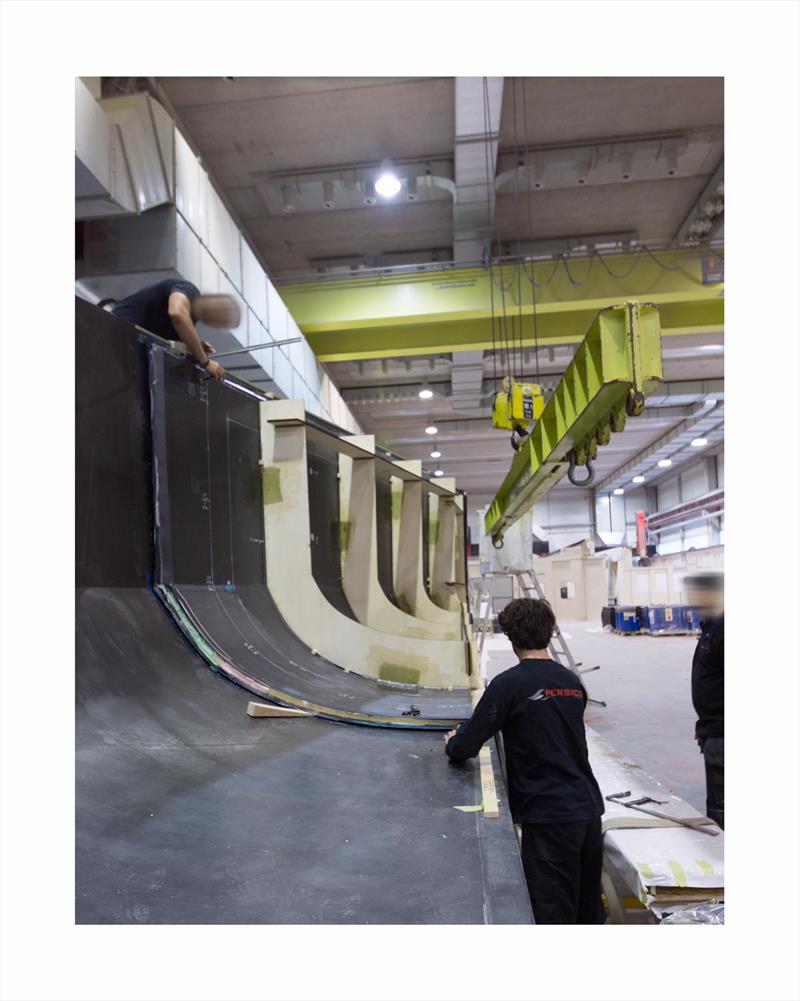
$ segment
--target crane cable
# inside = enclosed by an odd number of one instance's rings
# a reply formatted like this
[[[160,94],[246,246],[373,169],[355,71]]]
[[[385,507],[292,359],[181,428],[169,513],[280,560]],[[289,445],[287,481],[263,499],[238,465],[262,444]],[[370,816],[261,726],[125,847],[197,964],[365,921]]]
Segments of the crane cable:
[[[490,281],[490,299],[493,371],[494,393],[498,392],[497,361],[497,343],[494,300],[494,283],[492,279],[492,261],[491,228],[489,234],[489,250],[487,259]],[[484,142],[487,209],[488,212],[490,200],[489,154],[488,150],[489,132],[489,117],[488,84],[487,78],[483,77]]]
[[[527,194],[527,207],[529,248],[532,252],[533,229],[532,222],[532,211],[529,160],[527,104],[527,78],[523,78],[522,87],[524,153],[526,168],[527,182],[526,186]],[[535,270],[532,261],[530,280],[532,300],[532,318],[534,353],[536,372],[536,382],[541,385],[536,293]],[[554,276],[559,262],[556,260],[554,269],[547,283],[548,285]],[[524,270],[524,258],[521,264]]]
[[[492,325],[492,338],[495,393],[498,389],[497,370],[496,360],[498,351],[496,331],[497,327],[494,297],[495,282],[493,264],[493,254],[494,214],[489,224],[489,244],[488,263],[490,282],[490,302]],[[487,77],[483,77],[484,134],[485,172],[486,181],[487,211],[488,213],[492,202],[491,187],[493,183],[493,175],[490,180],[491,169],[489,153],[490,133],[490,109]],[[508,352],[508,341],[505,306],[505,289],[501,281],[500,287],[503,298],[503,313],[500,325],[500,334],[505,345],[505,355],[506,373],[510,380],[511,375]]]
[[[518,229],[515,227],[517,234],[515,238],[517,255],[515,270],[517,282],[517,292],[518,312],[517,327],[519,346],[519,369],[516,376],[520,382],[524,381],[523,317],[522,308],[521,281],[522,255]],[[517,98],[517,78],[512,78],[512,106],[513,132],[515,155],[518,158]],[[519,162],[514,168],[514,216],[515,220],[519,218]]]

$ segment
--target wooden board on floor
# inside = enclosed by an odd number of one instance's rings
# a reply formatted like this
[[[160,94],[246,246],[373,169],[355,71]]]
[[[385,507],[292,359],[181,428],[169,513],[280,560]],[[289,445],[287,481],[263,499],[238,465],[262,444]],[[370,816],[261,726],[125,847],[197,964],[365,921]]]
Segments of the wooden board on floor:
[[[267,717],[282,718],[307,717],[312,715],[306,711],[274,705],[266,704],[250,701],[247,707],[247,714],[252,717]]]

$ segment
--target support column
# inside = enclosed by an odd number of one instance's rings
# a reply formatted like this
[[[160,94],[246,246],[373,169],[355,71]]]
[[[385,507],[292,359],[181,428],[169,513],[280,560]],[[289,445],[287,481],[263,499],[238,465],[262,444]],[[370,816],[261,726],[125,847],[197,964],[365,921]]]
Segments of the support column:
[[[372,628],[399,636],[447,640],[461,640],[455,624],[426,621],[408,614],[393,604],[384,592],[378,577],[377,527],[375,487],[375,436],[347,436],[344,441],[365,451],[362,457],[340,455],[340,494],[343,519],[342,544],[342,579],[344,591],[357,620]]]
[[[422,538],[422,513],[423,483],[421,479],[403,481],[402,487],[400,516],[398,525],[395,570],[395,592],[409,613],[426,620],[452,623],[459,620],[459,614],[441,608],[430,599],[423,579]],[[396,464],[407,470],[421,476],[421,462],[415,460]]]

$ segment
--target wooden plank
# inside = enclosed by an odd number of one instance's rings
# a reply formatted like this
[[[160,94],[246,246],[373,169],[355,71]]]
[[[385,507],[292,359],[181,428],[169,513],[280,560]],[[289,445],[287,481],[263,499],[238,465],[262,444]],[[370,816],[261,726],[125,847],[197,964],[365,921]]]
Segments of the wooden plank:
[[[499,803],[496,791],[490,747],[484,746],[481,750],[479,756],[484,818],[499,818]]]
[[[303,710],[291,708],[275,705],[258,703],[254,701],[249,701],[247,708],[247,714],[252,717],[267,717],[282,718],[305,717],[311,716],[312,714]]]

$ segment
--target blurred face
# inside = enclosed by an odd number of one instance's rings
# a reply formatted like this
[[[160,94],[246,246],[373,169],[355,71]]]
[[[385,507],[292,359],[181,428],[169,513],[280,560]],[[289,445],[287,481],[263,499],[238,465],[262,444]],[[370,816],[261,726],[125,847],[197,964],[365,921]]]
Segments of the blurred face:
[[[724,590],[711,588],[700,585],[695,585],[687,588],[688,603],[702,614],[709,616],[721,615],[724,607]]]
[[[192,314],[194,319],[212,327],[232,329],[239,325],[240,313],[236,300],[226,295],[204,295],[196,298],[192,305]]]

